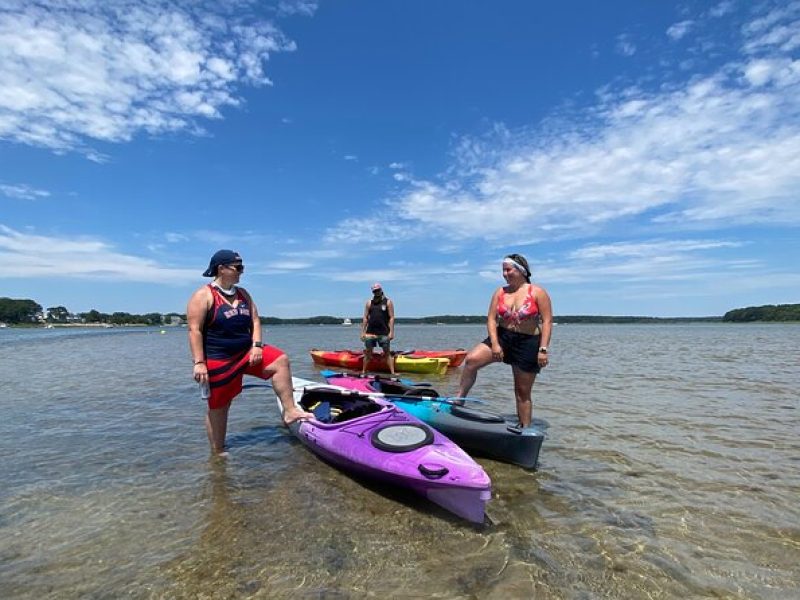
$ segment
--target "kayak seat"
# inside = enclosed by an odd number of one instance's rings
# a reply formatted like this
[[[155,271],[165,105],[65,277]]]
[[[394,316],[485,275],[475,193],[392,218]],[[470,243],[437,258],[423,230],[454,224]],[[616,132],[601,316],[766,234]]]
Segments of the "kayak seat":
[[[392,396],[415,397],[437,397],[440,395],[434,389],[423,387],[418,387],[405,384],[397,381],[378,379],[376,382],[381,393]]]
[[[463,418],[475,421],[490,423],[504,423],[505,419],[500,415],[454,405],[451,408],[451,414]]]
[[[331,406],[329,402],[319,402],[311,408],[311,410],[318,421],[325,423],[329,423],[331,420]]]
[[[344,410],[338,415],[333,418],[332,423],[338,423],[343,422],[366,415],[375,413],[380,411],[382,407],[380,405],[370,402],[363,402]]]
[[[353,393],[342,393],[338,390],[319,388],[308,390],[304,393],[300,402],[301,408],[314,413],[316,419],[325,423],[338,423],[368,414],[379,412],[383,407],[365,396]]]

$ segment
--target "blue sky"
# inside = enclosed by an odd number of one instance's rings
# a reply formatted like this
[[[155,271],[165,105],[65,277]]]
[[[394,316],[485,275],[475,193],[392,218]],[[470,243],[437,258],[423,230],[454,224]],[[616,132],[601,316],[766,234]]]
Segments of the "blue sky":
[[[242,282],[254,295],[262,314],[278,316],[359,315],[373,281],[381,281],[401,316],[485,313],[492,290],[501,283],[501,257],[513,251],[529,257],[535,280],[549,291],[557,314],[705,316],[748,305],[800,302],[800,7],[800,2],[564,2],[390,1],[110,0],[0,0],[0,296],[34,299],[45,307],[63,305],[72,311],[182,312],[214,250],[238,249],[247,264]]]

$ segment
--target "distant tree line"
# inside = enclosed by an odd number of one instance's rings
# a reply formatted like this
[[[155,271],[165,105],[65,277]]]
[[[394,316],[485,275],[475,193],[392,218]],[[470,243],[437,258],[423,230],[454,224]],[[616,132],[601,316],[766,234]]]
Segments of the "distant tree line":
[[[554,321],[560,323],[578,324],[582,323],[607,324],[642,324],[650,323],[654,324],[673,323],[708,322],[719,322],[723,319],[717,316],[697,317],[655,317],[633,316],[617,316],[585,315],[581,316],[573,315],[555,316]]]
[[[32,300],[26,299],[22,299],[18,300],[5,297],[0,297],[0,322],[4,322],[9,324],[32,323],[37,321],[36,315],[42,312],[42,307]]]
[[[782,304],[780,305],[765,305],[761,306],[736,309],[729,311],[722,317],[722,321],[729,322],[775,321],[777,322],[796,321],[800,321],[800,304]]]
[[[65,306],[54,306],[43,310],[42,306],[30,299],[14,299],[0,296],[0,322],[16,325],[44,323],[53,324],[85,323],[90,324],[137,325],[160,325],[186,322],[186,315],[174,312],[163,314],[159,313],[133,314],[125,312],[103,313],[93,309],[88,312],[73,314]],[[583,315],[566,315],[553,317],[555,322],[562,323],[604,323],[611,324],[644,323],[734,322],[773,321],[781,322],[800,321],[800,304],[783,304],[742,308],[729,311],[723,316],[662,318],[658,317]],[[436,315],[424,317],[397,317],[396,322],[402,324],[484,324],[487,315]],[[297,324],[302,325],[340,325],[344,320],[339,317],[323,315],[303,318],[260,317],[263,325]],[[360,324],[361,316],[352,318],[353,324]]]
[[[261,316],[260,319],[262,324],[267,325],[293,324],[310,325],[317,325],[321,324],[326,325],[337,324],[337,325],[342,323],[342,319],[337,317],[327,316],[317,316],[305,318],[288,318],[266,317]]]
[[[54,306],[43,310],[42,306],[30,299],[15,299],[3,297],[0,300],[0,322],[16,325],[45,323],[50,324],[81,324],[146,325],[158,325],[173,323],[175,316],[178,321],[185,321],[185,316],[177,313],[149,313],[142,315],[123,312],[103,313],[93,309],[88,312],[73,314],[65,306]]]
[[[720,322],[723,318],[718,316],[700,317],[671,317],[667,318],[659,317],[625,316],[567,316],[554,316],[554,321],[561,323],[614,323],[618,324],[633,323],[674,323],[697,322]],[[415,317],[396,317],[396,324],[485,324],[487,315],[437,315],[439,316]],[[301,324],[309,325],[324,324],[342,324],[342,318],[326,316],[317,316],[306,318],[289,318],[261,317],[262,323],[266,325]],[[352,322],[359,325],[362,317],[353,317]]]
[[[444,316],[412,317],[400,317],[396,318],[396,323],[411,324],[459,324],[484,323],[486,319],[485,315],[470,316],[466,315],[457,316],[449,315]],[[291,318],[261,317],[262,324],[267,325],[297,324],[308,325],[341,325],[343,321],[341,317],[325,316],[315,316],[306,318]],[[351,318],[352,323],[360,326],[361,320],[361,316]]]

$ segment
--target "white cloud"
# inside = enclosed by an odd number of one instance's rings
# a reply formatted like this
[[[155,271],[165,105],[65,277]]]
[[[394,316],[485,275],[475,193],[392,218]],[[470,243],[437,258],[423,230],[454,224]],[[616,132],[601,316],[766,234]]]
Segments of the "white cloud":
[[[0,194],[10,198],[26,200],[33,200],[50,196],[50,192],[34,188],[26,184],[4,184],[0,183]]]
[[[601,281],[614,281],[615,287],[626,284],[659,284],[665,282],[698,284],[706,281],[709,277],[720,276],[730,277],[733,272],[738,280],[744,273],[755,274],[764,271],[765,265],[757,259],[736,257],[729,251],[741,248],[745,243],[708,239],[654,239],[633,243],[590,244],[570,252],[564,262],[532,265],[535,279],[571,284]]]
[[[159,284],[172,283],[180,284],[197,281],[197,269],[181,269],[161,265],[152,260],[117,252],[111,244],[98,239],[45,236],[21,232],[0,224],[0,262],[3,278],[82,278],[92,280],[147,282]]]
[[[754,52],[776,49],[785,52],[790,52],[800,47],[800,3],[796,0],[769,12],[764,16],[754,20],[746,25],[743,30],[749,38],[748,42],[745,46],[745,51]]]
[[[631,56],[635,54],[637,50],[636,45],[632,42],[630,34],[622,34],[617,36],[615,48],[618,53],[624,56]]]
[[[179,243],[189,241],[190,238],[186,235],[181,233],[169,232],[165,232],[164,235],[165,238],[168,243]]]
[[[724,0],[712,8],[709,12],[711,17],[718,18],[723,16],[729,13],[734,9],[735,3],[731,0]]]
[[[345,161],[353,161],[357,162],[358,161],[358,157],[355,155],[348,154],[343,157]]]
[[[281,0],[278,6],[278,12],[279,16],[288,16],[296,14],[307,16],[312,16],[318,8],[318,2],[311,0]]]
[[[800,63],[774,45],[756,59],[746,51],[753,38],[764,39],[794,17],[779,10],[779,16],[765,15],[761,26],[745,28],[741,52],[715,71],[695,76],[681,85],[664,85],[651,91],[638,87],[602,90],[595,106],[585,113],[539,127],[511,132],[500,126],[482,139],[463,138],[456,148],[457,162],[436,180],[420,180],[402,172],[400,180],[406,187],[395,197],[387,199],[384,214],[344,224],[348,235],[328,234],[341,241],[362,241],[361,228],[391,221],[398,234],[423,235],[460,240],[480,238],[497,243],[521,244],[546,239],[589,236],[611,228],[635,226],[638,233],[661,232],[665,227],[695,229],[757,224],[800,225]]]
[[[220,117],[223,107],[240,105],[236,86],[270,84],[263,68],[271,53],[289,51],[296,47],[274,25],[258,17],[256,0],[118,0],[111,2],[100,0],[2,0],[0,18],[0,139],[64,151],[79,149],[97,159],[103,159],[88,147],[93,141],[124,142],[141,133],[156,135],[183,129],[196,130],[198,120]]]
[[[472,273],[473,271],[464,266],[417,264],[403,264],[382,268],[366,269],[326,270],[325,277],[333,281],[352,283],[362,283],[366,281],[378,281],[383,284],[403,282],[410,283],[438,279]]]
[[[612,257],[622,257],[626,256],[644,258],[660,256],[666,253],[672,254],[738,247],[743,245],[739,242],[734,242],[714,240],[655,240],[651,241],[631,243],[623,242],[608,244],[591,244],[578,249],[570,253],[570,257],[576,259],[600,259]]]
[[[312,250],[307,250],[292,252],[281,252],[282,256],[293,258],[314,259],[316,260],[321,259],[338,259],[348,255],[347,253],[340,250],[330,249],[326,249]]]
[[[375,251],[379,247],[391,248],[403,240],[411,239],[415,234],[413,222],[405,221],[387,221],[379,217],[352,218],[346,219],[333,228],[328,229],[323,239],[324,243],[333,245],[369,243],[371,251]]]
[[[266,264],[264,269],[268,272],[278,272],[302,270],[312,267],[314,263],[310,261],[292,260],[282,260],[280,261],[273,261]]]
[[[694,26],[694,21],[690,20],[685,20],[674,24],[668,28],[666,33],[671,39],[675,40],[679,40],[685,36],[690,30]]]

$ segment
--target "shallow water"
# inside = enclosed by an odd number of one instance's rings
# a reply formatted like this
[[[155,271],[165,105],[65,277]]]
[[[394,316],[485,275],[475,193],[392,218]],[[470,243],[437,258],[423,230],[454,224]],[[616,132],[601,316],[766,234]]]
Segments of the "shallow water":
[[[800,597],[800,422],[797,391],[800,380],[800,325],[557,325],[548,367],[534,388],[535,416],[550,423],[537,473],[479,458],[494,483],[488,525],[474,527],[415,497],[353,479],[319,461],[280,427],[273,394],[267,388],[249,387],[231,408],[229,461],[210,460],[202,422],[204,408],[192,379],[185,329],[0,330],[0,453],[0,595],[4,598],[240,598],[322,598],[401,597],[466,598],[781,598]],[[267,329],[264,339],[287,350],[298,376],[320,379],[307,353],[311,347],[338,348],[357,346],[357,327],[280,326]],[[395,347],[470,347],[485,335],[479,326],[399,326]],[[505,412],[513,411],[510,368],[496,364],[482,371],[473,392]],[[460,369],[445,376],[424,378],[445,391],[455,392]]]

